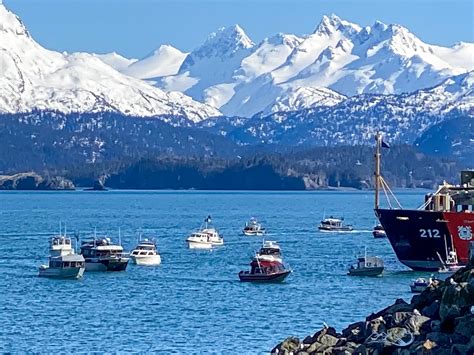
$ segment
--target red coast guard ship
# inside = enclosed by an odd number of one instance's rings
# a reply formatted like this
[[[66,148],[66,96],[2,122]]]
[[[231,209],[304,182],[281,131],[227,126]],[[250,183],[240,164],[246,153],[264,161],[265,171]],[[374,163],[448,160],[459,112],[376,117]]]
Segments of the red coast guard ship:
[[[469,244],[474,238],[474,170],[462,171],[460,185],[450,185],[445,182],[433,193],[426,194],[424,203],[419,209],[403,209],[395,198],[399,208],[392,208],[389,201],[390,208],[379,208],[379,192],[381,188],[388,194],[394,195],[380,173],[380,162],[382,142],[382,136],[378,132],[376,136],[375,197],[375,213],[384,229],[395,253],[400,262],[414,270],[437,270],[443,266],[453,252],[457,254],[459,265],[468,263]]]

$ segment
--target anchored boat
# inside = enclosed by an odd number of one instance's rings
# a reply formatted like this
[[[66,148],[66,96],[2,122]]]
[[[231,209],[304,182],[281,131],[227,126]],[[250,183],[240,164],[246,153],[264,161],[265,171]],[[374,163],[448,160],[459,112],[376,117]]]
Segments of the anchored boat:
[[[293,271],[284,265],[282,260],[281,249],[275,241],[264,241],[262,246],[252,259],[250,265],[250,271],[239,271],[239,277],[240,281],[249,282],[281,282]]]
[[[373,229],[372,233],[375,239],[376,238],[386,238],[387,236],[385,231],[382,225],[378,224],[373,228]]]
[[[78,279],[82,277],[85,269],[85,261],[82,255],[75,254],[72,245],[71,239],[65,235],[59,235],[50,239],[50,250],[49,265],[41,265],[39,268],[39,276],[42,277],[66,279]]]
[[[332,216],[328,217],[330,218],[325,218],[321,221],[319,226],[318,227],[319,231],[324,231],[343,232],[352,231],[353,229],[352,225],[348,225],[344,223],[344,218],[336,218]]]
[[[250,271],[239,271],[239,277],[240,281],[247,282],[281,282],[291,273],[291,269],[287,269],[282,263],[274,261],[270,261],[260,260],[256,257],[250,264]]]
[[[225,243],[223,239],[215,228],[211,226],[212,220],[210,215],[204,221],[204,228],[203,226],[197,231],[192,233],[186,240],[190,249],[211,249],[216,246],[221,246]]]
[[[445,182],[434,192],[426,195],[424,203],[417,209],[403,209],[400,204],[381,175],[380,170],[380,162],[382,142],[382,136],[378,132],[376,140],[375,199],[375,213],[384,229],[395,253],[400,262],[415,270],[426,270],[435,271],[443,266],[443,260],[449,259],[449,251],[455,251],[460,265],[465,265],[468,261],[469,242],[473,240],[474,220],[474,171],[461,171],[460,185],[451,185]],[[379,191],[381,187],[386,193],[389,207],[384,209],[379,206]],[[391,200],[395,202],[394,207]],[[437,255],[441,255],[441,260]]]
[[[415,280],[410,284],[410,288],[412,293],[419,293],[423,292],[426,288],[432,284],[433,282],[432,278],[430,277],[428,280],[424,278],[418,278]]]
[[[260,249],[256,254],[256,258],[257,258],[262,261],[278,262],[282,263],[282,258],[281,249],[279,245],[278,245],[276,241],[263,241],[262,247]]]
[[[260,236],[265,235],[266,231],[262,224],[258,222],[256,218],[252,218],[247,222],[246,222],[245,226],[242,231],[244,235],[249,236]]]
[[[358,257],[356,265],[351,265],[348,271],[348,275],[355,276],[379,276],[383,274],[384,268],[384,264],[382,259],[378,257],[374,256],[367,256],[367,252],[366,249],[364,255]]]
[[[158,252],[156,247],[156,243],[154,241],[150,241],[147,239],[143,239],[145,240],[140,240],[138,245],[132,250],[130,254],[130,258],[133,263],[137,265],[145,265],[149,266],[158,265],[161,263],[161,257]]]
[[[97,239],[95,238],[92,240],[82,242],[80,249],[81,249],[81,254],[84,255],[86,271],[124,271],[128,265],[129,259],[128,254],[124,253],[122,245],[113,244],[110,238],[103,238]]]

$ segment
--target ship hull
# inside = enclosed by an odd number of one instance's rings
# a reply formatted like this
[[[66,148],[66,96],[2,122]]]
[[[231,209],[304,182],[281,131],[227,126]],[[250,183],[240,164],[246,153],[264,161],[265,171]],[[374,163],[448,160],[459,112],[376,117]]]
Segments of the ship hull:
[[[474,229],[474,214],[467,212],[443,212],[437,211],[415,210],[377,209],[376,213],[397,256],[400,262],[414,270],[420,270],[433,271],[442,266],[441,260],[446,260],[448,251],[455,249],[460,263],[466,264],[468,260],[469,241],[473,240],[472,233]]]

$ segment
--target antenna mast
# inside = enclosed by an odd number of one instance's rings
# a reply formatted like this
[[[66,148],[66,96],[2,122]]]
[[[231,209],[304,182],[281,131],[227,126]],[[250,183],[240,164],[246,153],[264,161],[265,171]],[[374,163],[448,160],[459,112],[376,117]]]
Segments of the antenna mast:
[[[375,137],[376,139],[376,148],[374,158],[375,156],[375,170],[374,174],[375,182],[375,194],[374,209],[378,209],[379,207],[379,202],[380,180],[380,166],[381,152],[380,154],[382,136],[380,132],[377,132]]]

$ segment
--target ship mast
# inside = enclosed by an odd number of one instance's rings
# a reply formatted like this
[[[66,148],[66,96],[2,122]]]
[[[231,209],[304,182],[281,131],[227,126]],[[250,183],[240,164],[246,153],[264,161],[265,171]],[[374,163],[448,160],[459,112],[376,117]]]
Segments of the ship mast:
[[[379,202],[380,180],[380,167],[381,151],[380,153],[381,148],[381,144],[382,136],[380,132],[377,132],[375,137],[376,139],[376,148],[374,158],[375,156],[375,170],[374,174],[375,182],[375,195],[374,208],[377,209],[379,208]]]

